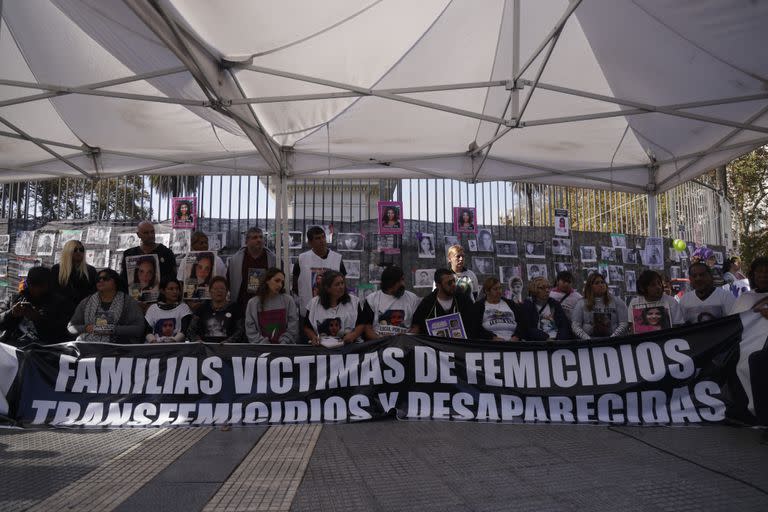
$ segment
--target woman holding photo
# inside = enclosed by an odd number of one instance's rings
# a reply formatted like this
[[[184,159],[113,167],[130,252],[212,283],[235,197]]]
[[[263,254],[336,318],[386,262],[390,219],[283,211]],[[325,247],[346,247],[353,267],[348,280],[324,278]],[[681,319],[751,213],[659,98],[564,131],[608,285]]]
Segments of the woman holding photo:
[[[160,284],[160,294],[159,301],[148,308],[145,318],[151,332],[146,335],[146,341],[149,343],[184,342],[192,317],[192,312],[188,305],[180,301],[181,295],[181,283],[175,278],[163,279]]]
[[[665,292],[665,287],[662,275],[653,270],[646,270],[641,273],[636,282],[638,295],[630,301],[629,306],[630,317],[628,321],[633,324],[631,331],[636,333],[678,326],[684,324],[683,314],[679,304],[673,297]],[[664,310],[663,321],[659,329],[653,328],[656,324],[648,324],[645,316],[648,308],[660,308]],[[656,313],[652,313],[651,322],[656,321]],[[638,324],[634,325],[635,319],[639,320]]]
[[[189,329],[191,341],[200,341],[218,343],[237,343],[243,341],[244,333],[243,321],[236,303],[227,300],[229,288],[226,278],[217,275],[210,280],[209,290],[211,300],[199,304],[191,321]]]
[[[273,267],[267,270],[255,296],[248,301],[245,314],[245,325],[247,342],[257,344],[297,344],[298,336],[299,315],[295,301],[290,295],[285,293],[285,274],[278,268]]]
[[[629,326],[627,308],[624,303],[609,293],[606,282],[600,273],[594,272],[588,276],[585,284],[583,296],[576,304],[572,313],[572,322],[571,326],[574,334],[581,339],[587,339],[605,337],[617,337],[627,334]]]
[[[348,294],[344,277],[341,273],[327,269],[323,274],[319,289],[319,295],[313,298],[308,305],[308,313],[303,326],[304,332],[312,345],[320,345],[322,338],[337,338],[345,344],[354,342],[362,336],[365,328],[365,324],[358,324],[358,317],[360,312],[359,301],[357,297]]]

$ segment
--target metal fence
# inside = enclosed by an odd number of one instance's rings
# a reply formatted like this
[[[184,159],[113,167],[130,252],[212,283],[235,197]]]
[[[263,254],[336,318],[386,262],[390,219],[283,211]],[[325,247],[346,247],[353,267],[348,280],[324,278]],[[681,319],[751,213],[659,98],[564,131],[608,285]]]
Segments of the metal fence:
[[[544,227],[553,225],[555,208],[569,209],[573,229],[587,232],[618,233],[649,236],[648,195],[512,182],[493,182],[472,184],[450,180],[287,180],[288,229],[302,232],[310,224],[333,225],[336,232],[359,231],[363,221],[376,218],[376,201],[381,200],[402,200],[407,235],[414,234],[430,223],[450,225],[454,206],[477,207],[477,224],[501,228],[502,235],[511,237],[516,227]],[[193,177],[162,176],[142,177],[133,176],[93,181],[71,178],[0,185],[0,216],[8,220],[10,231],[40,227],[51,221],[88,220],[105,222],[149,219],[155,222],[168,221],[171,216],[171,197],[183,195],[197,196],[199,205],[199,217],[213,223],[213,228],[242,232],[251,224],[274,225],[278,185],[268,177],[244,176],[215,176]],[[706,183],[688,182],[657,196],[658,235],[729,247],[732,243],[730,206],[722,193]]]

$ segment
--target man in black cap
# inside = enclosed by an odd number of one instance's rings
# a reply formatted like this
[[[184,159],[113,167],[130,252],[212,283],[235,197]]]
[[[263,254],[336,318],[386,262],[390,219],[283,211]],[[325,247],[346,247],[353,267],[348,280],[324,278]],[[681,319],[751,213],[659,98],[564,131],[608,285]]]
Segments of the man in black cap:
[[[75,306],[67,301],[59,294],[52,291],[51,285],[53,277],[49,269],[42,267],[35,267],[30,269],[28,275],[24,281],[20,293],[12,298],[10,308],[0,314],[0,342],[20,347],[33,343],[48,344],[62,343],[69,340],[70,336],[67,330],[67,324]]]

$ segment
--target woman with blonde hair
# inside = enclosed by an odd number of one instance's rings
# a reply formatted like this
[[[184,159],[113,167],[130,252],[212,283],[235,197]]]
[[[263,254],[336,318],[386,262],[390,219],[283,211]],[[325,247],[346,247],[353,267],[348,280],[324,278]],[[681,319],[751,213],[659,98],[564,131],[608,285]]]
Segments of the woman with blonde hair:
[[[480,290],[480,283],[475,273],[471,270],[465,267],[464,250],[461,245],[452,245],[447,252],[447,259],[456,278],[457,290],[469,298],[473,303],[476,298]]]
[[[571,326],[574,334],[581,339],[608,337],[617,337],[627,334],[629,325],[627,308],[624,303],[609,293],[604,277],[597,271],[588,276],[585,284],[583,296],[576,304],[572,313],[572,322]]]
[[[71,240],[65,243],[62,251],[60,263],[56,264],[51,268],[54,278],[53,289],[72,301],[76,307],[84,298],[96,292],[96,269],[85,262],[85,250],[83,244],[77,240]]]

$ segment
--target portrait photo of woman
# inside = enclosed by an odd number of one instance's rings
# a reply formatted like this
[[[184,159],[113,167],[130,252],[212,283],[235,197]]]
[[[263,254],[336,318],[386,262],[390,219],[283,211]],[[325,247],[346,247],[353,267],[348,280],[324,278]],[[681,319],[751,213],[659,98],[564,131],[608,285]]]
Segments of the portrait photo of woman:
[[[178,198],[173,198],[173,211],[172,228],[192,228],[196,227],[196,198],[192,197],[180,197]]]
[[[149,302],[157,300],[159,293],[159,265],[157,255],[132,256],[126,257],[126,264],[128,271],[128,283],[130,295],[136,300],[143,302]]]
[[[671,328],[671,323],[669,311],[664,306],[652,306],[645,308],[633,308],[632,312],[633,316],[634,332],[639,333],[658,331]]]
[[[418,258],[435,258],[434,235],[422,233],[419,240],[418,245]]]
[[[403,221],[401,216],[402,208],[402,203],[398,201],[378,201],[379,234],[403,234]]]
[[[453,212],[454,228],[454,232],[459,233],[477,233],[477,228],[475,220],[476,216],[476,209],[473,207],[454,207]]]

